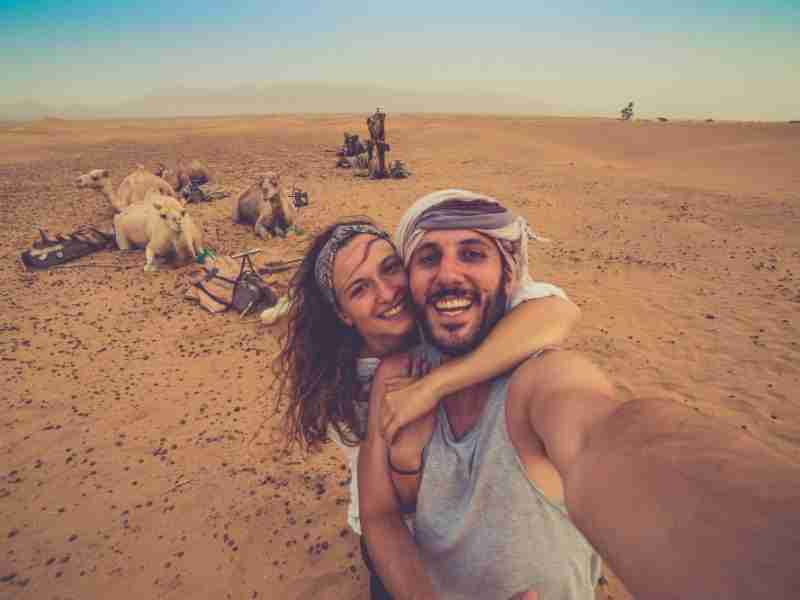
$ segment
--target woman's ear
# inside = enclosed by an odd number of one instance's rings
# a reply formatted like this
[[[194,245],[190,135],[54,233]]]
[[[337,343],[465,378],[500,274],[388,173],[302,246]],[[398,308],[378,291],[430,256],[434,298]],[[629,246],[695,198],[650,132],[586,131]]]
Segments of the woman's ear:
[[[347,315],[339,308],[337,307],[335,310],[338,318],[348,327],[353,327],[353,320]]]

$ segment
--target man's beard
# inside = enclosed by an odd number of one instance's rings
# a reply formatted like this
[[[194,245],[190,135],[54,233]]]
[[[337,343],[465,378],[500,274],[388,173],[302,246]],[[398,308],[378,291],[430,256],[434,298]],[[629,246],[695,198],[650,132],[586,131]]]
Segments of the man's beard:
[[[444,340],[436,339],[427,318],[424,308],[415,307],[417,314],[417,320],[420,325],[425,341],[431,344],[446,356],[457,357],[467,354],[479,346],[481,342],[485,339],[504,314],[506,309],[507,297],[505,286],[501,283],[495,295],[486,301],[481,308],[480,325],[469,338],[456,343],[449,343]]]

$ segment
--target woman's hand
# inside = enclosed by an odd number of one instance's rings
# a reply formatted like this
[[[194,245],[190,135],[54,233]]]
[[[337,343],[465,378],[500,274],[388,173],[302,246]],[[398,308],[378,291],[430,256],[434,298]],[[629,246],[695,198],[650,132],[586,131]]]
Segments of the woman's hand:
[[[391,445],[397,433],[400,429],[433,411],[440,399],[437,389],[421,378],[430,370],[428,364],[421,359],[409,363],[409,374],[404,377],[395,377],[387,381],[381,411],[381,432],[387,444]]]

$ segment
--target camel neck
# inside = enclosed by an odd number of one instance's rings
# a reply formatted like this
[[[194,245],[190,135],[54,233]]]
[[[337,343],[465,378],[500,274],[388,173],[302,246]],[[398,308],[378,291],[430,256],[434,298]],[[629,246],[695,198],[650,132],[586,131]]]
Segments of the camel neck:
[[[110,180],[104,180],[100,189],[102,195],[113,205],[111,206],[116,206],[116,194],[114,190]]]

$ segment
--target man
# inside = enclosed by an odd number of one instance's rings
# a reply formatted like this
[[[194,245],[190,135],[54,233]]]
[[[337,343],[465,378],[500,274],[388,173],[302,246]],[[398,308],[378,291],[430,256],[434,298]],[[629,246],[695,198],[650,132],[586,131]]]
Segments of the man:
[[[800,466],[739,431],[721,426],[674,403],[643,399],[621,402],[603,372],[578,353],[555,350],[529,360],[509,376],[446,398],[436,413],[404,429],[389,453],[381,433],[380,407],[371,404],[369,430],[359,464],[361,519],[372,557],[386,585],[396,598],[506,598],[532,589],[541,598],[589,598],[597,575],[598,561],[586,540],[603,555],[637,598],[792,598],[800,589],[800,575],[795,567],[800,551]],[[400,222],[396,243],[408,268],[411,293],[431,356],[452,359],[481,341],[505,309],[505,300],[527,275],[526,228],[494,199],[460,190],[447,190],[419,200]],[[408,361],[388,360],[373,385],[375,403]],[[410,536],[400,518],[401,502],[417,502],[415,537]],[[417,450],[425,446],[423,462]]]

